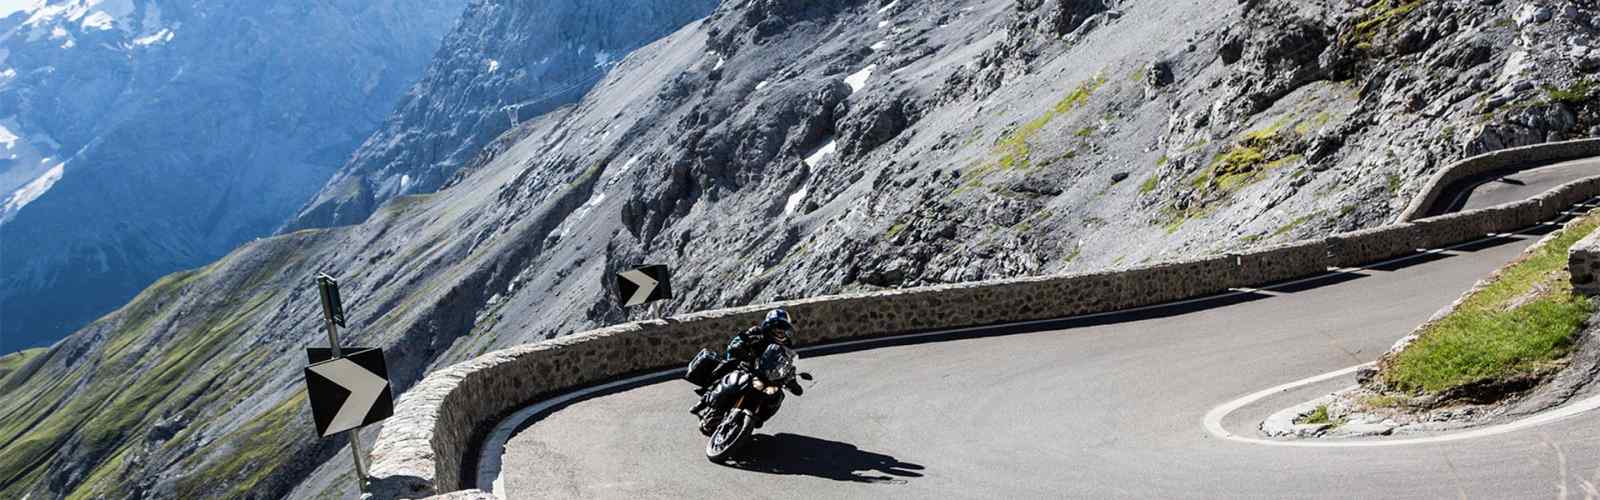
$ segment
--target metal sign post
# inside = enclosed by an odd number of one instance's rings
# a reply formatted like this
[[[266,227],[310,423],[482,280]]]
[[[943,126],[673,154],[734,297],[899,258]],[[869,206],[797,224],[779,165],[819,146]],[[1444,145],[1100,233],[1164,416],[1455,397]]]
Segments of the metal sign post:
[[[329,347],[333,358],[341,358],[342,354],[336,327],[344,325],[345,319],[336,279],[325,273],[319,273],[316,279],[320,294],[324,312],[325,325],[329,339]],[[358,487],[361,492],[367,492],[369,479],[368,472],[361,454],[359,432],[358,428],[346,431],[352,452],[352,456],[358,478]]]

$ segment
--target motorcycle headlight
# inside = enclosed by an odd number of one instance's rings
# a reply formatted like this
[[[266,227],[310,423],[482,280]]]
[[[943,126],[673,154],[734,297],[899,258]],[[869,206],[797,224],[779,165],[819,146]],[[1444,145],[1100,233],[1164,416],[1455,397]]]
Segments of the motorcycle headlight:
[[[765,390],[766,386],[762,379],[758,377],[752,377],[752,388],[759,390]]]
[[[772,395],[776,394],[779,389],[779,386],[773,386],[769,385],[762,389],[764,393],[768,395]]]

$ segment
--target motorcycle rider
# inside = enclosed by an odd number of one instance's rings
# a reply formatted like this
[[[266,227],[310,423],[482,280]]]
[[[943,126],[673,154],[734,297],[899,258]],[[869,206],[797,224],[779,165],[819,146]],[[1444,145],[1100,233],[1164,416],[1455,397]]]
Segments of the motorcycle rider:
[[[786,310],[779,308],[770,311],[760,324],[747,329],[731,338],[725,353],[725,358],[730,361],[754,362],[756,357],[771,343],[775,343],[792,348],[792,336],[795,329]]]
[[[773,342],[791,348],[795,329],[786,310],[779,308],[770,311],[762,322],[735,335],[730,339],[724,354],[724,360],[717,368],[712,379],[719,381],[711,386],[696,391],[703,396],[689,412],[697,414],[711,404],[711,394],[716,394],[721,378],[728,373],[736,369],[742,364],[754,364],[758,356]],[[774,404],[758,422],[776,411],[776,404]],[[709,420],[716,415],[708,413],[705,417]]]

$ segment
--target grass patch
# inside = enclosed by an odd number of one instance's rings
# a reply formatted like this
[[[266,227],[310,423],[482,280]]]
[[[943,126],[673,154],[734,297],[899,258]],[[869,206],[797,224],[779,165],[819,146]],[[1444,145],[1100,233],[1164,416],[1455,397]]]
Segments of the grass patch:
[[[993,149],[995,160],[984,164],[963,175],[969,178],[959,189],[975,187],[982,182],[983,177],[996,170],[1004,170],[1029,169],[1033,167],[1031,142],[1039,132],[1057,118],[1069,114],[1086,104],[1091,95],[1105,83],[1104,77],[1096,77],[1088,81],[1083,82],[1039,116],[1023,124],[997,141]],[[1086,128],[1091,135],[1093,128]],[[1057,161],[1059,157],[1050,161]]]
[[[1087,103],[1088,98],[1104,84],[1106,80],[1103,76],[1097,76],[1087,81],[1082,83],[1072,92],[1059,101],[1052,109],[1055,113],[1062,115],[1069,113]]]
[[[1600,215],[1591,214],[1563,231],[1536,251],[1502,270],[1487,284],[1464,299],[1457,309],[1438,321],[1427,325],[1416,340],[1386,363],[1381,376],[1391,387],[1410,392],[1440,392],[1474,383],[1536,373],[1567,354],[1580,327],[1595,308],[1591,300],[1572,292],[1566,267],[1568,251],[1573,244],[1600,226]]]
[[[586,169],[576,177],[569,181],[567,185],[568,189],[575,189],[585,183],[600,176],[606,167],[605,161],[595,161],[591,166]]]
[[[886,235],[888,239],[892,239],[896,237],[903,232],[906,227],[907,227],[907,223],[901,222],[893,225],[886,231]]]
[[[1077,155],[1076,150],[1069,149],[1064,152],[1053,157],[1047,158],[1037,165],[1042,167],[1055,164],[1065,160],[1069,160],[1074,159]]]
[[[1219,156],[1212,165],[1191,181],[1192,185],[1197,188],[1210,187],[1221,191],[1232,192],[1262,179],[1268,172],[1302,159],[1301,155],[1292,155],[1287,157],[1269,160],[1263,151],[1255,147],[1240,145]]]
[[[1302,225],[1311,219],[1316,213],[1301,216],[1294,219],[1276,229],[1270,236],[1272,238],[1276,238],[1287,234],[1296,228]]]
[[[1190,220],[1211,217],[1216,211],[1216,206],[1206,205],[1205,206],[1193,207],[1184,210],[1168,207],[1162,210],[1163,218],[1160,222],[1167,235],[1176,233],[1185,224]]]
[[[1141,183],[1139,190],[1140,194],[1146,194],[1154,191],[1158,187],[1159,181],[1159,176],[1153,174]]]
[[[15,371],[37,356],[47,351],[47,348],[32,348],[5,355],[0,357],[0,381],[2,381],[11,373]]]
[[[1304,424],[1329,424],[1336,423],[1330,418],[1327,405],[1319,405],[1310,413],[1300,418],[1297,423]]]
[[[1570,86],[1565,88],[1545,87],[1546,97],[1550,102],[1574,105],[1579,105],[1588,102],[1594,94],[1596,83],[1588,78],[1575,82]]]
[[[1244,143],[1257,144],[1265,144],[1276,139],[1283,129],[1295,118],[1287,114],[1280,117],[1266,128],[1246,132],[1242,137]]]
[[[1313,116],[1311,119],[1302,121],[1295,126],[1294,131],[1299,135],[1305,136],[1322,128],[1331,120],[1331,113],[1324,111]]]
[[[1208,188],[1230,193],[1259,180],[1270,171],[1303,158],[1300,154],[1279,158],[1269,158],[1268,152],[1281,141],[1280,133],[1294,121],[1294,116],[1286,115],[1279,118],[1267,127],[1242,134],[1232,147],[1217,156],[1210,165],[1191,180],[1191,185],[1200,189]]]
[[[118,321],[105,347],[93,355],[98,359],[80,363],[68,373],[45,380],[31,379],[11,394],[0,394],[0,485],[0,497],[15,498],[18,490],[33,484],[44,463],[71,439],[82,449],[98,451],[83,457],[84,480],[72,494],[96,497],[115,496],[129,448],[146,446],[141,436],[129,434],[140,425],[160,417],[179,403],[198,408],[210,404],[203,399],[243,394],[233,388],[214,385],[225,373],[243,374],[257,365],[217,359],[232,339],[238,339],[245,320],[259,313],[270,293],[261,293],[249,300],[232,299],[203,314],[209,317],[202,324],[180,330],[163,350],[135,357],[144,342],[164,327],[148,319],[160,310],[165,297],[212,268],[194,272],[175,273],[146,289],[117,315],[107,317]],[[96,382],[67,398],[67,388],[77,387],[87,377],[97,377]]]
[[[246,497],[257,490],[257,485],[270,477],[289,458],[283,456],[283,445],[293,440],[288,434],[302,431],[304,423],[298,422],[301,408],[307,406],[307,392],[296,391],[272,409],[255,417],[225,438],[227,442],[234,443],[236,447],[233,453],[219,460],[206,464],[203,470],[179,480],[176,486],[181,498],[196,498],[217,495],[218,480],[228,480],[234,483],[224,496],[236,498]]]
[[[1286,154],[1285,147],[1298,136],[1304,136],[1325,126],[1334,116],[1325,110],[1305,120],[1295,113],[1286,113],[1277,117],[1270,125],[1240,134],[1227,148],[1216,155],[1210,164],[1186,179],[1190,186],[1203,194],[1200,207],[1180,211],[1170,210],[1164,225],[1169,234],[1173,233],[1188,219],[1201,216],[1214,209],[1213,205],[1243,188],[1265,179],[1272,171],[1305,161],[1302,154]],[[1187,145],[1185,152],[1205,146],[1204,140]],[[1288,175],[1295,178],[1305,175],[1307,170],[1301,167]],[[1278,236],[1294,227],[1288,226],[1269,236]]]
[[[1386,394],[1380,395],[1372,395],[1362,398],[1361,403],[1368,408],[1396,408],[1404,405],[1407,399],[1403,396]]]
[[[1214,180],[1219,185],[1229,178],[1251,171],[1256,165],[1264,163],[1266,159],[1265,154],[1258,148],[1246,146],[1237,146],[1218,156],[1206,173],[1207,174],[1195,178],[1192,183],[1197,187],[1202,187]]]
[[[1409,15],[1423,4],[1425,0],[1381,0],[1367,8],[1362,18],[1345,37],[1346,43],[1353,43],[1358,49],[1371,50],[1372,44],[1378,34],[1403,22]]]
[[[1180,213],[1168,218],[1167,220],[1162,226],[1167,235],[1171,235],[1177,232],[1191,217],[1186,213]]]

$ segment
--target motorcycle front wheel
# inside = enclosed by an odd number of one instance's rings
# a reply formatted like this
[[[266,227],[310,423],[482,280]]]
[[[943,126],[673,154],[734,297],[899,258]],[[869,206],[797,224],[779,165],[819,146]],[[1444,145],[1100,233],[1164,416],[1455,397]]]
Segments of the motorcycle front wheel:
[[[752,429],[749,412],[735,409],[729,412],[711,435],[708,441],[705,452],[708,460],[718,463],[726,461],[740,445],[750,437]]]

